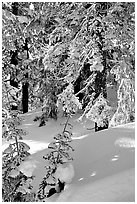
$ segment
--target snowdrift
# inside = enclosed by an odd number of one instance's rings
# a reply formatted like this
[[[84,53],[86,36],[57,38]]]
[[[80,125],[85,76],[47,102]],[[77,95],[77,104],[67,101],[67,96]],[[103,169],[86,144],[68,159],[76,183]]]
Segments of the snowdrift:
[[[135,140],[134,123],[112,128],[95,133],[94,130],[87,130],[87,128],[95,126],[91,121],[84,119],[78,122],[78,115],[70,119],[73,126],[73,137],[72,146],[75,150],[72,155],[74,159],[72,163],[75,172],[74,177],[71,183],[67,185],[62,193],[53,195],[53,196],[47,199],[47,201],[60,202],[79,202],[83,201],[92,202],[96,201],[100,202],[115,201],[135,201]],[[45,174],[45,170],[44,166],[46,165],[43,155],[45,155],[48,150],[47,148],[49,143],[57,133],[61,132],[63,127],[59,124],[64,122],[65,118],[60,118],[56,121],[50,119],[46,126],[38,127],[38,123],[33,122],[34,117],[38,112],[25,114],[22,127],[28,131],[28,135],[24,136],[24,140],[30,147],[30,151],[32,154],[28,159],[26,163],[26,169],[23,171],[27,171],[27,163],[28,165],[28,172],[32,164],[32,170],[35,177],[33,184],[33,190],[34,192],[38,190],[39,184]],[[3,149],[5,149],[8,144],[3,141]]]

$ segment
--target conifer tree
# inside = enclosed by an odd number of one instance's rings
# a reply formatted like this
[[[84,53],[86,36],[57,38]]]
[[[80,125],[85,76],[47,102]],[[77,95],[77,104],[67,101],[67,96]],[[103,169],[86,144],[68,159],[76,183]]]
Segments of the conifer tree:
[[[6,35],[3,35],[4,48],[3,56],[9,57],[7,48],[11,47],[12,51],[16,50],[12,34],[9,39],[8,35],[13,32],[16,36],[18,42],[18,46],[21,47],[25,43],[25,39],[28,38],[29,52],[29,59],[21,62],[26,64],[24,68],[28,66],[28,70],[29,74],[28,79],[30,81],[29,92],[29,105],[30,109],[34,109],[36,107],[44,106],[53,99],[54,106],[48,109],[54,110],[46,117],[57,117],[56,102],[53,96],[60,94],[67,85],[71,82],[75,88],[75,94],[82,97],[80,99],[83,103],[83,107],[86,111],[90,104],[94,105],[95,101],[99,96],[102,93],[105,99],[107,99],[107,77],[111,74],[117,84],[117,87],[121,87],[121,81],[123,77],[118,70],[120,66],[122,71],[125,74],[124,68],[125,70],[128,65],[129,73],[132,72],[132,78],[134,75],[134,3],[124,2],[119,3],[113,2],[105,2],[77,3],[73,2],[63,3],[42,3],[18,3],[19,13],[18,17],[11,12],[11,4],[3,4],[3,19],[5,23],[3,29]],[[17,78],[23,82],[25,73],[23,69],[18,68],[19,72]],[[130,82],[134,88],[134,77]],[[7,67],[7,61],[4,60],[4,66]],[[8,25],[11,23],[8,30],[6,30],[6,25]],[[13,30],[13,23],[16,29]],[[117,79],[119,74],[120,80]],[[67,15],[67,19],[63,17]],[[21,36],[20,40],[17,36]],[[47,94],[49,98],[45,98]],[[133,119],[134,114],[131,113]],[[81,86],[78,88],[78,83]],[[22,33],[20,28],[24,31]],[[92,103],[90,100],[92,97]],[[50,91],[52,88],[53,92]]]
[[[41,183],[40,184],[37,196],[39,200],[42,200],[48,197],[49,197],[55,193],[59,193],[63,190],[66,183],[67,181],[72,179],[73,173],[73,167],[70,163],[69,161],[73,159],[70,155],[70,151],[74,151],[75,150],[71,147],[72,135],[73,135],[71,131],[72,127],[72,126],[69,122],[70,117],[74,114],[75,114],[77,110],[81,108],[81,104],[79,103],[78,99],[74,94],[73,84],[69,84],[63,92],[58,97],[58,103],[62,103],[62,108],[65,112],[66,114],[67,112],[66,119],[62,133],[57,134],[54,138],[54,141],[50,143],[48,147],[49,151],[43,158],[47,161],[46,170],[46,174]]]

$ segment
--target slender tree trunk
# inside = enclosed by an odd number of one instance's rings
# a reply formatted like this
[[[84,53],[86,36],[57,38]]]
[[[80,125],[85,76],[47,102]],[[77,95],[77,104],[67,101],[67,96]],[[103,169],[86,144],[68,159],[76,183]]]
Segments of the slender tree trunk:
[[[23,82],[22,87],[22,105],[23,113],[29,112],[28,111],[28,85],[29,87],[28,80],[28,71],[25,75],[25,82]],[[19,6],[18,2],[13,2],[12,5],[12,13],[15,15],[19,15],[19,11],[18,6]],[[24,52],[26,52],[26,59],[30,58],[29,57],[28,48],[28,43],[26,38],[24,49]],[[18,52],[17,50],[16,52],[12,54],[16,55],[13,57],[15,58],[14,61],[14,65],[16,64],[17,66],[18,62],[18,58],[17,60]],[[15,81],[10,82],[13,84],[14,82]],[[28,67],[25,68],[28,69]]]
[[[22,103],[23,113],[29,112],[28,111],[28,97],[29,99],[28,89],[29,85],[28,80],[28,66],[26,66],[27,72],[25,75],[25,79],[26,79],[22,86]],[[24,47],[24,51],[26,51],[26,58],[28,59],[29,58],[28,47],[28,43],[26,38],[25,46]]]
[[[24,82],[26,83],[23,83],[22,90],[22,101],[23,113],[29,112],[28,111],[28,86],[29,86],[28,82]]]
[[[15,51],[11,51],[10,55],[11,53],[11,64],[15,65],[15,70],[16,68],[17,69],[16,67],[18,64],[18,52],[16,49]],[[18,82],[15,80],[17,72],[18,71],[16,70],[16,74],[14,76],[12,72],[10,75],[10,85],[14,87],[18,88]],[[13,2],[12,5],[12,12],[14,15],[18,15],[18,4],[17,2]],[[11,105],[11,110],[17,110],[18,108],[18,106],[16,105]],[[17,96],[18,98],[18,95]]]
[[[11,62],[10,63],[14,65],[15,65],[15,68],[13,69],[18,69],[16,67],[17,64],[18,66],[17,54],[17,50],[13,52],[11,52]],[[10,85],[16,88],[18,88],[18,83],[15,79],[17,75],[16,74],[15,70],[13,71],[15,72],[14,76],[12,72],[10,75]],[[18,106],[13,104],[11,106],[11,110],[17,110],[18,108]],[[18,94],[16,94],[16,97],[18,97]]]

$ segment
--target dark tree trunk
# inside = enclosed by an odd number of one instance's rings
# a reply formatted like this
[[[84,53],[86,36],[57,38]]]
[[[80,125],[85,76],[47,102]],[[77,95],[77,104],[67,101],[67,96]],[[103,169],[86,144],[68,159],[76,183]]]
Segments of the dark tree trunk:
[[[29,112],[28,111],[28,85],[29,87],[28,80],[28,71],[25,75],[25,82],[23,82],[22,87],[22,105],[23,113]],[[12,13],[15,15],[20,15],[19,12],[20,14],[19,10],[19,6],[18,2],[13,2],[12,5]],[[11,64],[17,65],[18,63],[18,50],[17,50],[13,53],[12,54],[12,58],[14,58],[14,63]],[[28,42],[26,38],[25,43],[25,44],[23,48],[24,52],[26,51],[27,52],[26,59],[30,58],[29,57],[28,48]],[[15,81],[13,80],[10,82],[13,84],[15,84]],[[17,43],[18,42],[15,42],[16,46],[18,46]],[[28,67],[25,68],[28,69]]]
[[[28,97],[29,99],[28,89],[29,85],[28,80],[28,73],[29,72],[27,71],[25,75],[25,78],[27,80],[23,83],[22,88],[22,103],[23,113],[29,112],[28,111]],[[28,59],[29,58],[28,47],[28,42],[26,38],[25,42],[24,51],[28,52],[27,53],[26,58]],[[26,68],[28,70],[28,67],[27,65]]]
[[[26,82],[25,82],[22,87],[22,101],[23,113],[29,112],[28,111],[28,85],[30,85]]]
[[[18,54],[17,50],[13,51],[11,51],[10,56],[11,54],[11,58],[10,63],[16,66],[15,67],[14,69],[18,69],[16,67],[17,64],[18,66],[18,56],[17,58]],[[18,71],[14,70],[14,74],[12,73],[10,73],[10,85],[16,88],[18,88],[18,82],[16,80],[17,72]],[[16,104],[12,105],[14,104],[11,105],[11,110],[17,110],[18,109],[18,105],[14,105]],[[18,94],[16,94],[16,97],[18,97]]]
[[[18,52],[16,49],[15,51],[11,51],[10,53],[11,57],[11,59],[10,63],[14,65],[15,65],[15,70],[16,68],[16,67],[18,64]],[[10,85],[14,87],[18,88],[18,82],[14,79],[16,79],[16,73],[14,76],[11,72],[10,77]],[[18,4],[17,2],[13,2],[12,5],[12,12],[14,15],[18,15]],[[18,106],[16,105],[11,105],[11,110],[17,110],[18,108]],[[17,96],[18,98],[18,95]]]
[[[11,58],[10,63],[14,65],[15,65],[14,75],[13,73],[10,73],[10,85],[14,87],[18,88],[18,82],[16,81],[17,71],[17,67],[16,67],[18,64],[18,53],[16,49],[15,51],[11,51],[10,56],[11,54]]]

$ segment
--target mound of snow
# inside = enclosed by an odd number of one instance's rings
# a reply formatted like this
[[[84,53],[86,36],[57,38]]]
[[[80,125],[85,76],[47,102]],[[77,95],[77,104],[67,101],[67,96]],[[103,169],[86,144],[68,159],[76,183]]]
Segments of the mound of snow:
[[[66,163],[64,164],[59,164],[55,173],[55,177],[61,181],[62,182],[64,182],[68,184],[69,182],[70,184],[74,176],[74,168],[72,164],[70,163]]]
[[[23,162],[22,162],[18,168],[22,173],[28,177],[31,177],[35,168],[36,168],[36,161],[25,161]]]

